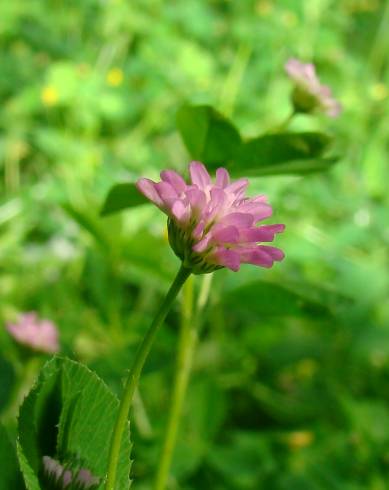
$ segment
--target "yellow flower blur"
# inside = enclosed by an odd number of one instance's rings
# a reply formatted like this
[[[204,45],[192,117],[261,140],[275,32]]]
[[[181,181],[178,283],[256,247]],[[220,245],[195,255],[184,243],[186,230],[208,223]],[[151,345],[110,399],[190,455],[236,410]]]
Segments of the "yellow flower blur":
[[[115,87],[119,86],[122,84],[124,77],[123,71],[119,68],[113,68],[108,71],[106,79],[108,85]]]
[[[50,106],[54,106],[58,101],[58,93],[56,89],[52,86],[48,85],[42,89],[41,94],[41,100],[43,104],[50,107]]]

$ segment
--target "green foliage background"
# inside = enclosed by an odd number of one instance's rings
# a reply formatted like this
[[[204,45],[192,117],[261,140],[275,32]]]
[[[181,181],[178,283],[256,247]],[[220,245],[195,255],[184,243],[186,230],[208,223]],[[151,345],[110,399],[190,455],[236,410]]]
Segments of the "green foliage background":
[[[141,176],[156,178],[161,168],[185,169],[189,157],[176,130],[175,114],[183,102],[210,104],[232,119],[246,138],[280,125],[290,112],[289,94],[291,87],[283,72],[283,63],[291,55],[314,61],[323,81],[331,85],[345,108],[339,120],[298,116],[290,129],[334,133],[342,159],[330,172],[305,177],[281,176],[253,179],[250,191],[267,193],[275,209],[274,222],[285,222],[288,230],[276,241],[286,252],[286,260],[269,271],[247,266],[237,274],[221,270],[215,276],[175,457],[171,489],[306,489],[379,490],[387,488],[389,475],[389,246],[388,149],[389,98],[388,47],[389,2],[374,0],[185,1],[139,0],[21,0],[0,3],[0,270],[0,408],[8,405],[20,365],[3,325],[21,311],[34,310],[58,323],[63,354],[86,363],[119,394],[121,379],[157,305],[179,266],[167,243],[164,218],[159,211],[147,206],[101,219],[99,212],[108,190],[117,182],[132,181]],[[180,305],[168,316],[146,368],[132,418],[134,489],[150,489],[166,417],[173,374]]]

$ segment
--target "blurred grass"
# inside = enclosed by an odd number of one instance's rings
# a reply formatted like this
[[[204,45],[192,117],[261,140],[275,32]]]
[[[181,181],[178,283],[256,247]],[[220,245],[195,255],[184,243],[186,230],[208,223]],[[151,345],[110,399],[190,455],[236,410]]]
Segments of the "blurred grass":
[[[271,272],[248,267],[238,274],[217,272],[198,353],[170,489],[199,489],[386,489],[389,475],[389,414],[387,385],[389,374],[389,271],[388,124],[389,120],[388,31],[389,2],[374,0],[250,1],[206,1],[164,2],[160,0],[17,1],[0,3],[0,193],[0,316],[2,325],[19,311],[36,310],[58,323],[64,353],[86,362],[116,389],[163,290],[179,267],[167,244],[162,215],[149,207],[102,219],[97,215],[107,191],[115,183],[147,175],[153,179],[161,168],[185,169],[188,157],[175,129],[175,114],[182,101],[209,103],[235,120],[245,137],[278,125],[289,113],[289,85],[282,68],[289,55],[315,61],[322,80],[330,84],[345,108],[339,120],[298,116],[291,129],[328,130],[336,136],[342,160],[330,173],[305,178],[289,177],[263,178],[253,182],[250,189],[268,193],[276,211],[275,221],[287,223],[287,231],[278,241],[288,258]],[[165,421],[177,336],[177,310],[170,315],[152,355],[140,390],[153,435],[146,438],[135,423],[135,487],[149,489]],[[15,364],[5,332],[1,328],[1,407],[7,398]],[[276,292],[269,299],[254,285],[269,281]],[[301,298],[291,306],[282,292],[285,288]],[[238,306],[233,307],[224,299],[227,292]],[[252,288],[253,294],[238,296],[246,288]]]

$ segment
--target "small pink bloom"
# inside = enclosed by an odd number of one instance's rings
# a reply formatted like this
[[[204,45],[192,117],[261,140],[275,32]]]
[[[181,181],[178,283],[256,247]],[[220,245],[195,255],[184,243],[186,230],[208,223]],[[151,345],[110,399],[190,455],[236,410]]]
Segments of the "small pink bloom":
[[[69,486],[72,481],[72,472],[63,466],[56,460],[48,456],[43,456],[43,464],[46,475],[52,480],[60,485],[64,489]]]
[[[43,456],[43,465],[45,474],[51,483],[54,483],[56,488],[65,489],[71,486],[81,490],[91,490],[99,485],[100,479],[92,475],[92,474],[88,469],[84,468],[79,469],[76,477],[74,476],[72,471],[64,466],[58,461],[48,456]]]
[[[99,484],[100,480],[96,477],[92,475],[92,474],[88,469],[82,468],[78,471],[78,475],[76,479],[76,483],[80,484],[82,488],[86,489],[86,490],[91,488]]]
[[[15,341],[35,351],[52,354],[59,351],[58,331],[55,325],[48,320],[42,319],[38,319],[37,315],[33,312],[27,313],[21,315],[18,322],[13,324],[8,324],[6,328]]]
[[[142,178],[137,183],[138,190],[160,208],[168,217],[169,241],[176,255],[195,273],[206,273],[224,267],[237,272],[243,262],[265,267],[271,267],[275,261],[280,261],[285,256],[280,249],[258,243],[273,241],[275,234],[284,231],[284,224],[255,226],[261,221],[271,216],[272,210],[264,195],[251,198],[244,196],[249,183],[247,179],[240,179],[231,183],[227,169],[217,168],[215,184],[201,162],[192,162],[189,166],[190,181],[189,185],[177,172],[169,170],[161,173],[161,182],[156,183],[148,179]]]
[[[296,86],[296,90],[294,94],[293,99],[296,109],[301,112],[309,112],[318,107],[322,109],[329,117],[337,117],[340,113],[342,109],[340,103],[333,97],[331,89],[327,86],[320,83],[316,73],[315,66],[311,63],[303,63],[297,59],[291,58],[285,63],[285,70],[288,75],[294,82]]]

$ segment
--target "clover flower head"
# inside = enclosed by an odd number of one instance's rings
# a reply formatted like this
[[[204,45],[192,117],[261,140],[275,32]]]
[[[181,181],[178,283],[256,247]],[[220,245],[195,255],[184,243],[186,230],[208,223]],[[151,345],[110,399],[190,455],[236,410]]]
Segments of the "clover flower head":
[[[56,460],[48,456],[43,456],[43,462],[45,474],[52,483],[57,485],[57,488],[64,489],[70,485],[72,481],[72,472],[68,469],[63,466]]]
[[[77,482],[81,487],[87,490],[88,490],[99,484],[100,479],[94,476],[93,476],[91,472],[87,469],[83,468],[81,468],[78,473],[76,480],[76,484]]]
[[[330,87],[321,84],[316,72],[315,67],[312,63],[304,63],[297,59],[291,58],[285,63],[285,70],[287,74],[295,84],[295,88],[292,97],[296,112],[304,112],[308,113],[316,109],[320,109],[330,117],[337,117],[340,113],[342,109],[340,104],[333,96]]]
[[[39,319],[34,311],[20,315],[18,322],[12,324],[8,324],[6,328],[15,341],[24,346],[29,348],[34,351],[53,354],[59,351],[58,331],[56,326],[51,321],[44,319]]]
[[[44,473],[50,484],[50,488],[54,488],[57,490],[69,489],[74,490],[93,490],[99,485],[100,479],[92,475],[92,474],[87,468],[82,468],[77,471],[73,471],[69,469],[56,460],[48,456],[44,456],[43,461]]]
[[[148,179],[142,178],[137,183],[137,189],[168,215],[168,225],[169,241],[175,253],[194,274],[208,273],[223,267],[238,271],[242,262],[268,268],[276,261],[283,260],[284,254],[280,249],[261,243],[273,241],[275,234],[284,231],[284,224],[255,226],[261,221],[271,216],[272,208],[264,195],[251,198],[245,196],[248,180],[243,178],[231,183],[228,171],[223,168],[217,169],[214,184],[205,166],[199,162],[192,162],[189,166],[190,181],[189,185],[178,173],[171,170],[161,171],[161,181],[156,183]]]

